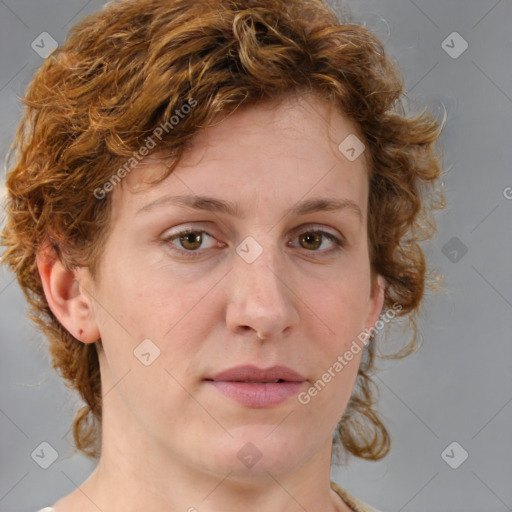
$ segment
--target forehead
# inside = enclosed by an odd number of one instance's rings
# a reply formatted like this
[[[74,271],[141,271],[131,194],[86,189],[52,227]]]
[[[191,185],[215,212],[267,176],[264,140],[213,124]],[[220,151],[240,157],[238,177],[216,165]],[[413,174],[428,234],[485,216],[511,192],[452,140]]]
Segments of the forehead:
[[[357,136],[358,130],[355,124],[324,101],[315,96],[300,97],[292,96],[283,99],[247,107],[226,115],[221,115],[213,125],[197,133],[173,173],[165,181],[149,187],[146,182],[160,175],[165,169],[166,162],[158,148],[135,167],[114,192],[114,208],[135,210],[161,195],[163,191],[193,194],[239,194],[241,201],[255,194],[286,200],[287,192],[297,201],[296,193],[302,195],[314,186],[316,193],[333,193],[333,188],[346,191],[362,201],[360,209],[364,209],[367,182],[366,159],[364,152],[354,162],[347,159],[340,150],[340,143],[350,137]]]

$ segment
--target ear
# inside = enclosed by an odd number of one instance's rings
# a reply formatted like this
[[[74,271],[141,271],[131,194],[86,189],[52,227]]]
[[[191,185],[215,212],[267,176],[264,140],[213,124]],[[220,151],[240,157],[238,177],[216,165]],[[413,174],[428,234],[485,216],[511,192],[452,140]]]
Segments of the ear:
[[[75,338],[85,343],[92,343],[100,340],[100,333],[97,326],[91,297],[86,294],[79,281],[79,277],[83,276],[83,269],[73,270],[67,270],[64,266],[53,248],[47,246],[37,254],[36,262],[47,302],[52,312],[65,329]]]
[[[383,308],[385,295],[386,284],[385,280],[379,273],[372,284],[371,294],[368,303],[368,311],[365,323],[365,330],[375,326],[375,324],[379,318]]]

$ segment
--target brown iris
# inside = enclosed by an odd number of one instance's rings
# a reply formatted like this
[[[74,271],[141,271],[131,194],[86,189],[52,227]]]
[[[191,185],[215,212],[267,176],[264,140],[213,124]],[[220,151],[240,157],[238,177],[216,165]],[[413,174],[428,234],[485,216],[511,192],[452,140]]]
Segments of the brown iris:
[[[182,246],[186,249],[191,250],[195,250],[199,248],[202,242],[202,233],[198,232],[191,232],[180,236],[180,242]]]
[[[319,233],[311,232],[307,232],[299,237],[300,239],[301,244],[304,248],[311,249],[316,249],[321,246],[322,239],[322,235]],[[304,242],[310,246],[308,247],[304,246],[303,243]]]

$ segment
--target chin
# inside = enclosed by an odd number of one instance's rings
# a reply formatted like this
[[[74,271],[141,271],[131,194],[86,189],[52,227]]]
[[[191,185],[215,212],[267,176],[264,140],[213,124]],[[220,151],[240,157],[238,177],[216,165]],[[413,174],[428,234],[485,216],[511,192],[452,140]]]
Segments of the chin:
[[[223,436],[222,442],[213,442],[204,450],[203,455],[207,449],[214,450],[211,460],[215,467],[214,471],[224,475],[231,473],[231,477],[238,478],[242,481],[249,477],[253,479],[259,477],[265,480],[270,479],[269,473],[274,477],[291,472],[295,468],[308,457],[304,448],[307,444],[307,435],[299,436],[295,435],[283,426],[276,426],[276,424],[265,424],[241,427],[230,432],[233,437]]]

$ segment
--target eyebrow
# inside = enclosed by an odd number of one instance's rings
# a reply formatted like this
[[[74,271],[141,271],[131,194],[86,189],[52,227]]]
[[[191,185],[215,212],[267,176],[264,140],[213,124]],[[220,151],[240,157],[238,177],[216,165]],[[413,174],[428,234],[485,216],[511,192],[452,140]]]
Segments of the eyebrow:
[[[177,196],[164,196],[144,206],[136,212],[136,215],[151,211],[157,207],[170,204],[183,206],[198,210],[220,213],[238,217],[244,218],[238,204],[208,196],[186,195],[181,195]],[[357,216],[361,223],[363,218],[362,212],[358,204],[351,200],[338,198],[322,198],[324,197],[306,200],[296,204],[287,211],[285,215],[290,214],[299,216],[321,211],[333,211],[344,210]]]

